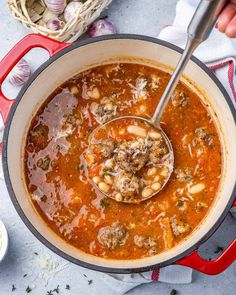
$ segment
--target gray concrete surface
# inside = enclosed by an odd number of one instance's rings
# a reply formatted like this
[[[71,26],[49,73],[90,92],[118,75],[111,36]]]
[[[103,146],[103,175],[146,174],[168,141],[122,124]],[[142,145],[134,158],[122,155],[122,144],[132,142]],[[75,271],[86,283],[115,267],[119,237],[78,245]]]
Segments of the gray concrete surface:
[[[93,271],[86,271],[87,278],[83,275],[84,270],[58,257],[42,245],[29,231],[21,221],[11,203],[4,182],[0,179],[0,217],[4,222],[8,229],[10,240],[10,247],[8,255],[2,264],[0,264],[0,295],[7,295],[11,294],[22,295],[27,294],[25,290],[29,285],[32,289],[31,295],[46,295],[48,290],[53,289],[60,284],[60,294],[84,295],[91,294],[100,294],[98,286],[101,284],[100,279],[95,277]],[[156,37],[163,26],[171,23],[174,17],[176,0],[114,0],[112,5],[103,13],[117,26],[119,33],[134,33],[147,35]],[[169,294],[173,288],[177,289],[179,294],[199,295],[203,294],[212,295],[229,295],[236,294],[236,265],[235,263],[223,273],[217,276],[207,276],[197,272],[193,272],[193,283],[189,285],[175,285],[160,283],[153,283],[140,286],[129,292],[130,295],[138,295],[145,294],[147,295],[158,294],[162,295]],[[11,17],[7,8],[6,0],[0,0],[0,58],[2,58],[13,45],[20,39],[29,32]],[[207,258],[215,257],[214,250],[219,246],[226,246],[235,234],[235,228],[236,222],[229,214],[224,222],[215,234],[200,249],[201,255]],[[35,50],[27,57],[34,69],[47,58],[47,55],[40,50]],[[3,90],[12,97],[16,95],[16,90],[12,88],[6,83]],[[111,290],[104,288],[103,295],[111,294]],[[66,284],[70,284],[70,290],[65,289]],[[12,286],[14,283],[16,290],[12,293]],[[92,284],[88,284],[88,280],[93,280]]]

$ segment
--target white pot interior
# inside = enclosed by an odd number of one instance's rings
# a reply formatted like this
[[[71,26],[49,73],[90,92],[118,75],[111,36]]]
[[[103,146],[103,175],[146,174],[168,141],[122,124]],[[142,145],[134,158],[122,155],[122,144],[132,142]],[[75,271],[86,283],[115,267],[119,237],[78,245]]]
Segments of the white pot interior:
[[[236,159],[235,155],[236,147],[236,137],[231,135],[236,133],[236,128],[234,120],[227,103],[219,88],[214,82],[198,65],[191,61],[186,68],[185,73],[189,80],[184,80],[193,89],[199,93],[204,101],[210,104],[210,110],[215,120],[221,135],[224,159],[223,168],[223,173],[220,190],[208,215],[198,228],[184,241],[173,248],[156,256],[140,259],[124,261],[110,260],[92,256],[84,253],[65,242],[48,227],[38,214],[32,205],[25,186],[22,168],[25,137],[30,122],[39,107],[49,94],[53,92],[57,86],[64,82],[74,75],[83,70],[99,64],[121,61],[149,64],[155,67],[162,67],[161,64],[174,67],[179,59],[180,54],[175,51],[164,46],[147,41],[131,39],[115,39],[113,40],[105,40],[93,43],[74,49],[63,55],[41,72],[28,88],[22,98],[16,110],[10,127],[7,148],[7,163],[11,182],[16,198],[26,217],[42,236],[52,244],[65,253],[75,258],[91,264],[99,266],[117,268],[135,268],[144,267],[164,262],[169,259],[182,253],[195,244],[214,226],[227,205],[231,196],[235,184],[236,172]],[[199,92],[195,86],[189,81],[193,81],[201,91]]]

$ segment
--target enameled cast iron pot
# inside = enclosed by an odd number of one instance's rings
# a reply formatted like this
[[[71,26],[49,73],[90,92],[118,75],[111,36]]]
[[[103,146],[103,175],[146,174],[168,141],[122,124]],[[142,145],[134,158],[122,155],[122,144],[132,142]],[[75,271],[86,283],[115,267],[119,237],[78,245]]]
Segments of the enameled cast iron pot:
[[[233,204],[236,193],[236,115],[231,101],[222,85],[208,68],[193,56],[186,69],[184,81],[202,98],[214,118],[218,128],[223,148],[223,171],[219,192],[209,213],[194,232],[182,242],[173,248],[156,256],[133,260],[113,260],[96,257],[84,253],[65,242],[48,227],[33,207],[24,182],[23,165],[24,142],[30,122],[37,110],[49,95],[61,84],[80,71],[97,65],[111,62],[124,61],[147,64],[168,70],[176,65],[182,50],[168,43],[152,38],[134,35],[119,35],[105,36],[71,44],[62,43],[37,35],[28,35],[14,47],[0,63],[0,86],[13,67],[29,50],[35,47],[45,48],[51,56],[33,75],[29,81],[20,92],[14,103],[7,99],[0,91],[0,110],[4,121],[6,125],[3,142],[3,166],[5,179],[11,199],[19,215],[27,226],[37,238],[49,248],[68,260],[82,266],[101,271],[117,273],[123,273],[140,272],[159,268],[174,263],[188,266],[208,274],[217,274],[227,268],[236,258],[236,238],[231,244],[215,261],[205,261],[198,255],[197,250],[201,243],[208,239],[221,223]]]

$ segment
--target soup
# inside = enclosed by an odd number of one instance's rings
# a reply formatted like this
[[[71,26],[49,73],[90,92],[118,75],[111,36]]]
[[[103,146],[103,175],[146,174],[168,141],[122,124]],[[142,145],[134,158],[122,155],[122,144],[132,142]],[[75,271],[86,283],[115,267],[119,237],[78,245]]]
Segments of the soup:
[[[217,193],[221,172],[221,145],[213,119],[197,95],[190,90],[185,84],[179,83],[163,115],[161,126],[171,141],[175,156],[174,170],[166,186],[158,193],[150,199],[137,204],[130,204],[118,202],[101,194],[92,180],[87,162],[93,167],[93,157],[88,157],[89,142],[88,137],[97,126],[119,116],[137,115],[146,118],[151,117],[170,78],[169,74],[158,69],[136,64],[121,63],[101,66],[80,73],[56,89],[39,109],[31,123],[26,140],[24,163],[26,184],[33,203],[39,214],[51,229],[70,244],[87,253],[104,258],[121,259],[134,259],[155,255],[171,248],[185,239],[197,227],[208,212]],[[98,177],[103,177],[106,184],[106,169],[95,169]],[[123,126],[118,126],[117,131],[122,133]],[[157,162],[152,168],[158,168]]]

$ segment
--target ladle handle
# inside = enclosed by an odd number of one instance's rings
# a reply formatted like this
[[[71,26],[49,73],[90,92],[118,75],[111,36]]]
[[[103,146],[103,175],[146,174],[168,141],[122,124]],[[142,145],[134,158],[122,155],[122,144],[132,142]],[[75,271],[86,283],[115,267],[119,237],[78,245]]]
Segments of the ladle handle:
[[[200,43],[207,39],[211,31],[215,24],[220,13],[226,4],[227,0],[201,0],[191,20],[187,30],[188,36],[186,45],[182,55],[174,72],[166,88],[156,109],[151,121],[154,126],[158,128],[160,127],[160,120],[165,107],[174,91],[179,80],[182,74],[185,67],[194,51]]]

